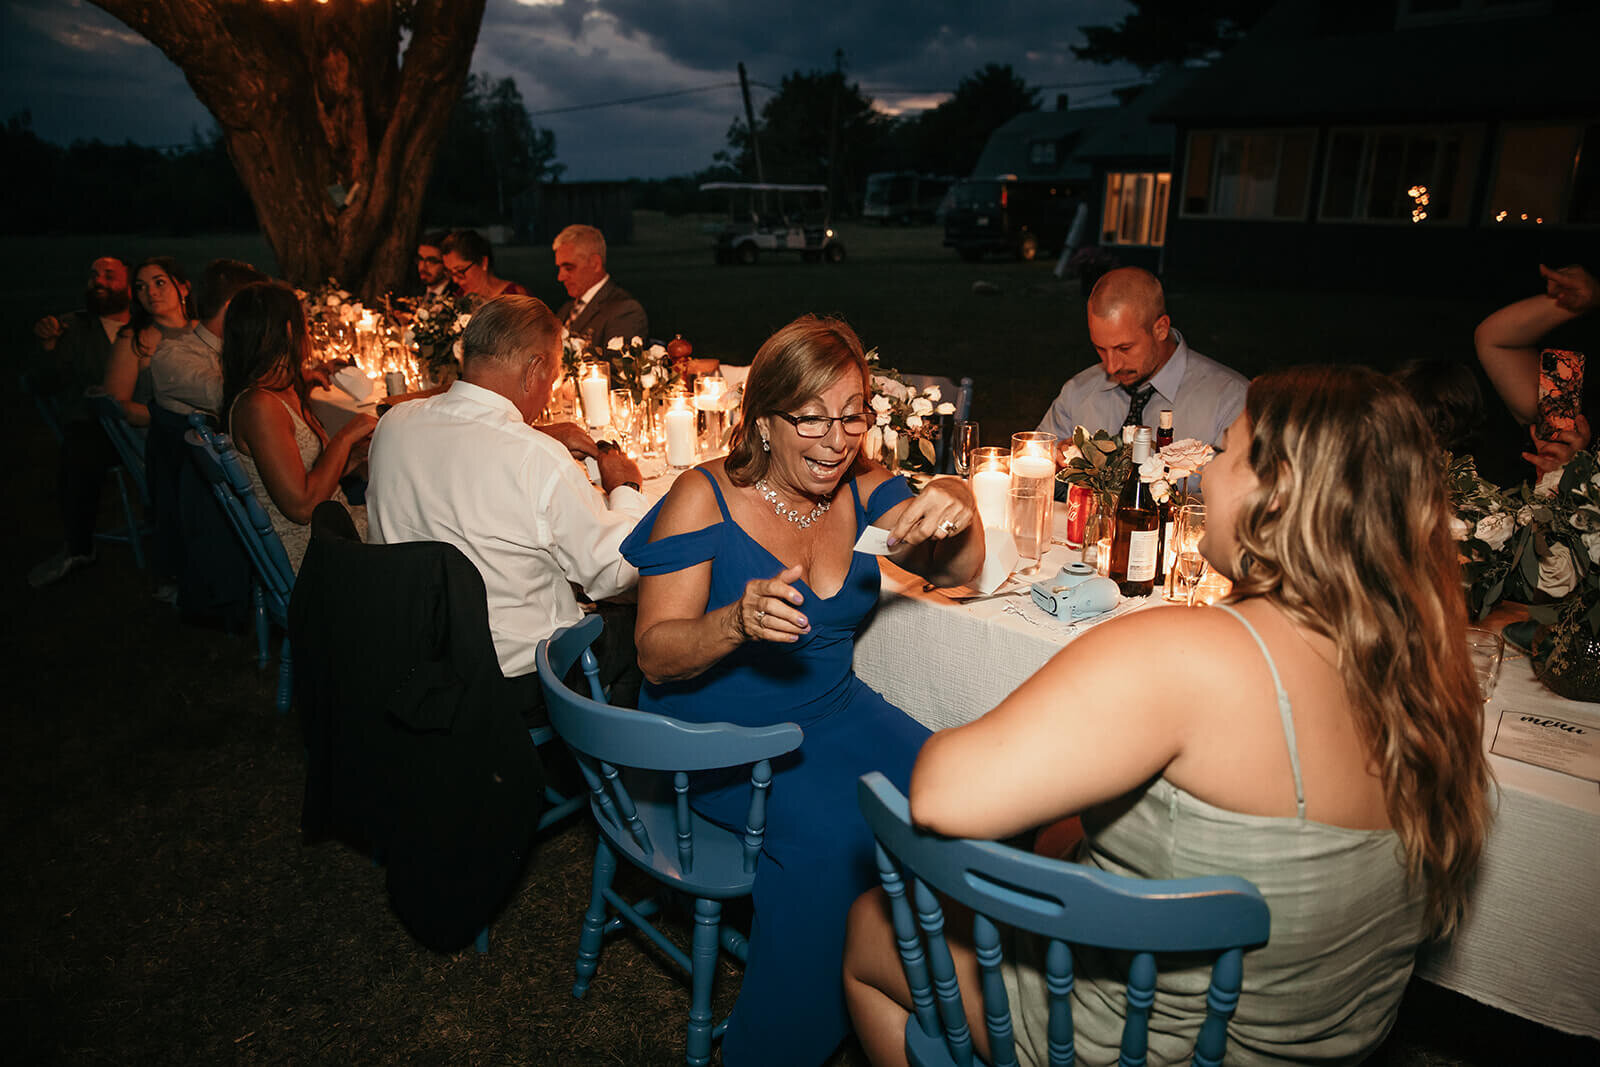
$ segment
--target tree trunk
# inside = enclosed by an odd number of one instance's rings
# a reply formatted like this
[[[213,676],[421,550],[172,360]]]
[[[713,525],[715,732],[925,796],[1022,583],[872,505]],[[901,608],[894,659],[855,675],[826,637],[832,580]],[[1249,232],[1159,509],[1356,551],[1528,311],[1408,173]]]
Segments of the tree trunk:
[[[200,102],[215,116],[283,277],[296,285],[311,286],[331,276],[369,300],[400,285],[410,270],[424,194],[440,139],[465,81],[486,0],[337,0],[333,3],[273,3],[268,0],[187,0],[155,4],[144,0],[92,0],[155,44],[182,70]],[[403,28],[411,31],[402,57],[400,47]]]

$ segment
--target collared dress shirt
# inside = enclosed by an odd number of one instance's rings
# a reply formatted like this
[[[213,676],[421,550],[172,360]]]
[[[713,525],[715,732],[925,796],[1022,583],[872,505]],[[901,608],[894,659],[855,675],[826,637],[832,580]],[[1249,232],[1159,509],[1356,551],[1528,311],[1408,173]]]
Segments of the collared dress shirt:
[[[594,600],[617,595],[637,585],[637,570],[622,558],[620,544],[646,510],[646,497],[626,486],[613,490],[607,502],[560,443],[527,425],[508,398],[458,379],[443,395],[396,405],[381,420],[372,438],[367,496],[371,542],[443,541],[459,548],[477,567],[486,585],[490,626],[501,670],[508,678],[533,672],[536,643],[583,617],[570,582]]]
[[[1174,411],[1174,439],[1194,439],[1214,445],[1220,442],[1226,429],[1243,409],[1248,381],[1243,375],[1190,349],[1180,333],[1173,329],[1178,346],[1166,363],[1146,381],[1156,389],[1143,411],[1143,425],[1153,425],[1162,407]],[[1069,440],[1077,424],[1091,431],[1102,429],[1115,435],[1129,411],[1130,394],[1107,375],[1099,361],[1068,380],[1038,426],[1039,431],[1054,433],[1060,440]]]
[[[221,341],[203,325],[197,324],[193,329],[175,338],[163,340],[152,354],[150,368],[155,402],[161,407],[180,415],[187,415],[197,410],[212,415],[219,415],[223,389],[223,374],[221,362]]]

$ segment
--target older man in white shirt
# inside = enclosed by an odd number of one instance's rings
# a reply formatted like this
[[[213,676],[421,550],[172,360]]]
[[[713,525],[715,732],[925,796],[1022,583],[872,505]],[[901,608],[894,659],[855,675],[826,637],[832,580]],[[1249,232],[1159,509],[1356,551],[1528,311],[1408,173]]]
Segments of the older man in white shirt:
[[[542,302],[529,296],[502,296],[478,309],[463,336],[463,376],[444,394],[397,405],[383,417],[372,438],[367,499],[371,540],[382,543],[434,540],[454,544],[476,565],[487,587],[489,625],[503,674],[533,678],[536,643],[583,617],[573,585],[596,601],[634,588],[638,572],[621,557],[620,544],[646,510],[637,466],[616,448],[594,448],[605,497],[591,485],[567,446],[529,424],[545,407],[560,369],[560,323]],[[614,676],[628,669],[632,645],[631,624],[608,621],[608,645],[602,652],[602,672]],[[537,705],[537,684],[527,687]]]

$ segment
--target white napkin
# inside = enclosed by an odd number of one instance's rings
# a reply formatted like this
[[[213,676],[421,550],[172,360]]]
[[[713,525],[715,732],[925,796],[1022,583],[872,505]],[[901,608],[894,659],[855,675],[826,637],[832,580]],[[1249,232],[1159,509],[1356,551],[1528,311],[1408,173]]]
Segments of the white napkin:
[[[872,525],[868,525],[858,539],[854,547],[854,551],[881,556],[888,555],[890,551],[887,541],[889,533],[887,529]]]
[[[348,366],[339,369],[333,376],[332,383],[353,398],[358,404],[368,399],[373,391],[373,382],[364,373],[354,366]]]
[[[986,526],[984,530],[985,544],[985,557],[980,572],[970,584],[985,595],[993,594],[1006,581],[1016,567],[1019,557],[1014,538],[1010,532],[998,528]]]

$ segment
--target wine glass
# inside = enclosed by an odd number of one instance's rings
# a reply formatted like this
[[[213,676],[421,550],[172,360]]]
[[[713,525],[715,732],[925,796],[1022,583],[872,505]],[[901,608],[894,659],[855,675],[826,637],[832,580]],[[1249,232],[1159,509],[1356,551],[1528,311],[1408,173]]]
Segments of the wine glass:
[[[1467,631],[1467,643],[1481,697],[1486,704],[1494,692],[1504,653],[1504,639],[1500,633],[1470,627]]]
[[[965,478],[969,475],[971,451],[979,446],[979,422],[968,420],[957,424],[954,431],[953,452],[954,469],[958,476]]]
[[[341,362],[348,363],[352,356],[355,340],[354,331],[350,324],[340,321],[329,322],[327,329],[328,346],[334,357]]]
[[[1174,532],[1177,542],[1176,567],[1179,580],[1187,591],[1187,602],[1190,607],[1194,606],[1197,588],[1206,571],[1207,563],[1200,551],[1200,544],[1205,528],[1205,509],[1203,504],[1188,504],[1180,508]]]
[[[624,449],[631,452],[636,434],[636,404],[630,389],[611,389],[609,402],[612,425],[617,432]]]

